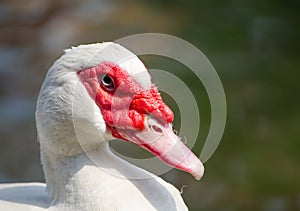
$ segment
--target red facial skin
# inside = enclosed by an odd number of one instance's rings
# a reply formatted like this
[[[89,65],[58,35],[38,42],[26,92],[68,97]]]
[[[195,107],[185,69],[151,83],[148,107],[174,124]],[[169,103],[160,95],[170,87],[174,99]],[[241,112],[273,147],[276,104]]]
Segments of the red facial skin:
[[[96,66],[78,71],[78,76],[88,92],[90,96],[94,99],[100,110],[106,123],[107,129],[111,131],[113,137],[120,139],[127,140],[117,131],[124,130],[131,130],[140,131],[145,128],[144,121],[147,115],[149,115],[154,118],[163,125],[172,122],[174,118],[173,112],[163,101],[155,85],[151,86],[150,90],[146,90],[137,82],[124,70],[118,65],[108,62],[104,62]],[[103,75],[108,75],[114,80],[114,89],[107,89],[102,82]]]
[[[105,62],[93,67],[85,69],[78,72],[78,76],[88,92],[99,108],[106,123],[107,128],[115,138],[131,142],[149,151],[171,166],[189,172],[198,180],[202,177],[204,169],[202,164],[198,158],[184,145],[174,133],[170,124],[174,118],[173,112],[163,101],[155,85],[152,85],[149,91],[145,89],[137,82],[124,70],[119,66],[110,62]],[[102,81],[104,75],[108,75],[113,81],[113,86],[108,86],[110,79]],[[149,119],[158,122],[157,126],[151,125],[149,131]],[[161,134],[155,136],[153,130]],[[147,125],[148,130],[146,130],[145,121]],[[146,121],[147,116],[151,117]]]

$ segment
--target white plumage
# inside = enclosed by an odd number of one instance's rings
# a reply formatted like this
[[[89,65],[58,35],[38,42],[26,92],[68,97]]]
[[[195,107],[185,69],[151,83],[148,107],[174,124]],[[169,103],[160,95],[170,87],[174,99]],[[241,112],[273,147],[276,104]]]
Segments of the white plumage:
[[[76,71],[95,66],[104,61],[110,61],[120,65],[145,89],[149,89],[151,85],[150,77],[142,62],[132,53],[118,44],[110,43],[99,43],[101,44],[84,45],[66,50],[65,54],[53,64],[49,70],[40,92],[37,104],[36,117],[38,136],[41,149],[41,158],[47,184],[47,188],[42,183],[4,184],[0,185],[0,210],[43,210],[47,209],[64,210],[187,210],[180,193],[175,187],[158,177],[115,156],[109,149],[107,141],[113,139],[110,133],[106,128],[105,122],[99,109],[91,98],[78,78]],[[91,160],[89,156],[99,161],[100,168]],[[142,180],[132,180],[123,178],[149,178]],[[200,170],[203,175],[203,165]],[[83,150],[88,151],[88,156]]]

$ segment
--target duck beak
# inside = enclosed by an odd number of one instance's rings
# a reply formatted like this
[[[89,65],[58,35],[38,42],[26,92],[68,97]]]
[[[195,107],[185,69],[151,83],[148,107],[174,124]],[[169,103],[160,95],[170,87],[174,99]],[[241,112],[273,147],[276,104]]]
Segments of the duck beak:
[[[145,120],[145,128],[141,131],[130,130],[126,130],[118,131],[125,139],[147,150],[156,156],[167,164],[178,169],[185,171],[193,175],[196,180],[200,180],[203,175],[204,171],[204,167],[202,163],[196,155],[182,142],[180,137],[175,134],[170,123],[163,125],[151,117],[147,117]]]

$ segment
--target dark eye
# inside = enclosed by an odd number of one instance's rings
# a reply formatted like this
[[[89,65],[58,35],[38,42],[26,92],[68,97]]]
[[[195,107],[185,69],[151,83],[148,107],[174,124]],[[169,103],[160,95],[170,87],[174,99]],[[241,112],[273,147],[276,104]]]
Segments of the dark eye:
[[[115,88],[114,82],[112,78],[108,75],[103,75],[101,79],[101,83],[104,88],[109,91],[113,91]]]

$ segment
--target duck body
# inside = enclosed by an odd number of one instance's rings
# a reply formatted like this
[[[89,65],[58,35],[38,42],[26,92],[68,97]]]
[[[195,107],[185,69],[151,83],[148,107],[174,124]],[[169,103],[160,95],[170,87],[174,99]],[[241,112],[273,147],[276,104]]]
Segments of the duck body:
[[[38,211],[39,210],[46,210],[49,206],[48,199],[48,195],[46,191],[46,184],[42,183],[8,183],[4,184],[0,184],[0,210],[14,211],[17,210],[27,211],[34,210]]]

